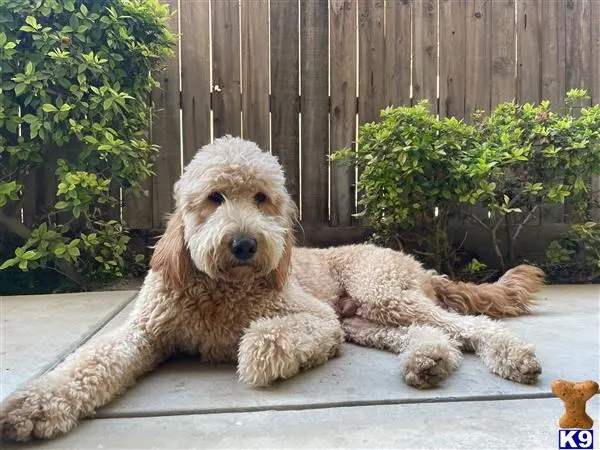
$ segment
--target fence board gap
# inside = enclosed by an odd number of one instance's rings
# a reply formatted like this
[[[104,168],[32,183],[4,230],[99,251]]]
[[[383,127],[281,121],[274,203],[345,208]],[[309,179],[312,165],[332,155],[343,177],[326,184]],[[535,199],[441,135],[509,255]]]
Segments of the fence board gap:
[[[238,0],[221,0],[211,2],[212,32],[212,70],[213,84],[212,88],[213,98],[213,113],[214,137],[217,138],[227,134],[237,136],[241,135],[240,54],[240,21]]]
[[[280,0],[271,2],[270,11],[271,22],[270,27],[271,49],[271,113],[272,153],[278,157],[285,171],[288,191],[297,205],[300,205],[300,162],[299,109],[300,105],[299,94],[299,6],[297,0]]]
[[[465,91],[466,85],[465,62],[466,40],[465,29],[466,21],[465,15],[467,2],[463,0],[441,0],[440,7],[440,107],[439,113],[441,117],[452,117],[463,118],[465,111]]]
[[[245,138],[256,143],[264,150],[269,150],[270,144],[269,86],[269,4],[268,0],[241,1],[241,16],[242,72],[242,98],[243,134]]]
[[[300,9],[301,21],[301,118],[302,146],[301,151],[302,203],[302,220],[313,225],[320,225],[328,222],[328,163],[327,159],[329,151],[328,138],[329,105],[328,90],[328,2],[316,0],[302,0]]]
[[[437,87],[438,65],[437,38],[438,26],[438,0],[416,0],[413,12],[413,66],[412,89],[413,104],[420,100],[427,99],[431,104],[433,113],[437,115],[438,109],[438,94]]]
[[[210,31],[209,24],[210,16],[209,1],[181,0],[181,55],[183,64],[181,65],[182,89],[183,139],[183,158],[184,164],[188,163],[199,148],[211,142],[210,91]]]
[[[153,143],[160,146],[160,150],[156,159],[154,167],[155,175],[152,180],[153,186],[153,228],[163,228],[167,214],[171,213],[174,206],[172,190],[174,184],[181,174],[180,96],[179,50],[177,45],[174,49],[174,56],[168,60],[166,68],[159,78],[160,86],[155,89],[152,96],[155,114],[152,124],[152,135]],[[169,25],[173,32],[179,33],[177,4],[177,0],[170,0],[164,3],[169,5],[170,11],[176,11],[169,20]]]
[[[492,12],[491,17],[491,56],[492,60],[491,65],[491,97],[492,109],[502,102],[509,101],[516,99],[516,78],[515,55],[516,30],[515,27],[515,0],[495,0],[491,2],[491,8]]]
[[[518,49],[517,56],[518,60],[517,67],[517,78],[518,82],[517,91],[517,101],[520,103],[539,103],[541,99],[541,24],[540,20],[541,14],[542,0],[520,0],[517,5],[517,39]]]
[[[474,113],[479,110],[489,113],[491,109],[491,92],[490,88],[491,76],[491,60],[489,56],[491,52],[491,0],[472,0],[467,3],[466,12],[466,77],[465,110],[465,118],[470,119]]]
[[[330,118],[330,140],[331,152],[352,145],[355,139],[356,95],[356,21],[357,5],[355,0],[330,0],[330,89],[331,95]],[[351,224],[354,210],[354,194],[352,187],[354,180],[354,172],[343,162],[332,162],[331,167],[331,226],[347,226]]]
[[[397,106],[410,105],[411,65],[411,17],[414,0],[386,1],[385,52],[385,95],[386,105]]]

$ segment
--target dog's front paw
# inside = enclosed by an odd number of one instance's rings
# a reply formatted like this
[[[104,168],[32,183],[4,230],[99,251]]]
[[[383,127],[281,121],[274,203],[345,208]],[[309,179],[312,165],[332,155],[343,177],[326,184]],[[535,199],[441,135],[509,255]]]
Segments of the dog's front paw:
[[[27,441],[33,438],[51,439],[67,432],[75,426],[77,421],[72,412],[73,408],[67,401],[50,393],[45,393],[34,390],[27,390],[17,393],[8,398],[0,408],[0,434],[3,440],[22,441]]]
[[[503,378],[523,384],[535,384],[542,371],[541,364],[535,353],[534,349],[532,345],[520,345],[518,346],[508,346],[501,349],[501,351],[496,351],[493,358],[494,362],[491,368],[492,372]]]
[[[241,382],[257,387],[267,386],[275,380],[289,378],[297,374],[300,370],[300,363],[294,355],[294,347],[289,338],[278,327],[274,326],[271,319],[262,319],[253,323],[243,336],[241,340],[238,352],[238,374]]]

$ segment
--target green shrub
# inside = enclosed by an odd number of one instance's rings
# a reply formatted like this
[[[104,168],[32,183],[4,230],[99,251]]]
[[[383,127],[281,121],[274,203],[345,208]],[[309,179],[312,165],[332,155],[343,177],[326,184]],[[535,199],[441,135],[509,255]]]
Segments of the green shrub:
[[[454,245],[455,237],[450,234],[450,220],[459,211],[487,232],[497,257],[496,265],[503,269],[516,264],[515,245],[525,225],[543,204],[563,204],[568,198],[572,219],[584,223],[591,208],[590,184],[591,174],[600,172],[600,107],[574,108],[575,104],[586,96],[585,91],[575,90],[568,94],[569,109],[561,113],[551,111],[549,103],[517,105],[513,102],[502,103],[488,118],[479,113],[471,124],[453,119],[437,119],[424,102],[412,107],[389,108],[382,111],[380,121],[360,126],[357,152],[344,148],[332,155],[332,160],[347,160],[361,169],[358,185],[361,214],[374,229],[373,240],[390,245],[396,243],[400,247],[408,247],[422,256],[431,267],[454,275],[459,248]],[[473,275],[486,268],[479,261],[469,263],[463,272]],[[499,236],[501,226],[504,232]]]
[[[156,0],[4,0],[0,5],[0,68],[1,72],[0,121],[0,228],[13,234],[16,247],[12,256],[4,254],[3,269],[15,266],[24,271],[32,269],[53,269],[83,284],[90,279],[118,277],[123,275],[128,238],[122,223],[112,220],[107,211],[118,206],[119,188],[127,189],[137,196],[143,193],[141,181],[151,174],[151,160],[158,148],[149,144],[146,135],[151,115],[149,100],[151,92],[157,85],[154,77],[171,51],[176,38],[167,28],[168,10]],[[25,225],[19,220],[22,207],[28,216]]]

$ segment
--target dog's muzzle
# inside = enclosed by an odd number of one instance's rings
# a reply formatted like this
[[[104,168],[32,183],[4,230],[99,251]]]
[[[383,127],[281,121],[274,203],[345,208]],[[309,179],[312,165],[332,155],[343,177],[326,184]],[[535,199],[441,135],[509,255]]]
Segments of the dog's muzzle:
[[[257,249],[257,241],[253,237],[246,235],[241,235],[233,238],[230,243],[230,250],[233,255],[237,260],[242,261],[247,261],[251,260],[256,253]]]

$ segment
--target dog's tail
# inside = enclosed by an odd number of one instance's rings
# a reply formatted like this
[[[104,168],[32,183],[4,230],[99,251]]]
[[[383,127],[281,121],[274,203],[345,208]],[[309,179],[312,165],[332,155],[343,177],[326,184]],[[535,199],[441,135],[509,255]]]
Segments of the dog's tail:
[[[444,306],[462,314],[483,314],[493,318],[497,318],[509,316],[517,316],[529,312],[535,301],[535,295],[540,289],[544,282],[545,274],[541,269],[527,265],[520,265],[508,271],[495,283],[478,284],[461,282],[454,282],[443,276],[435,275],[428,280],[425,290],[434,295],[436,300]]]

